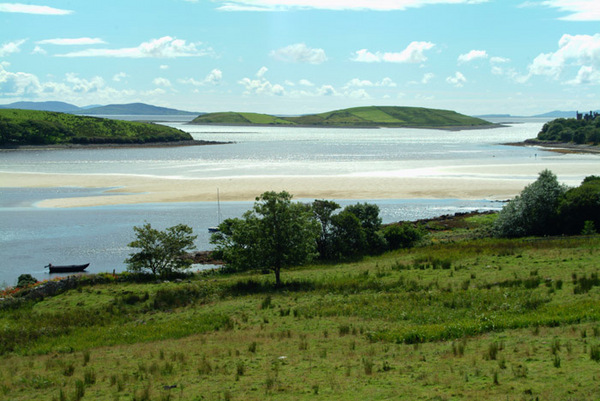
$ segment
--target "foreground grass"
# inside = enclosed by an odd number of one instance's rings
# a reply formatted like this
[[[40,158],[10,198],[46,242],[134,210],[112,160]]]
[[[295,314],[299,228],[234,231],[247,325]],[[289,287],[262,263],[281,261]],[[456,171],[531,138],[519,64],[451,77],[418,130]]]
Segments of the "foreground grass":
[[[599,398],[600,322],[599,237],[516,240],[471,239],[452,243],[441,243],[386,255],[353,264],[314,266],[284,272],[285,288],[274,290],[270,275],[248,274],[203,277],[179,283],[127,284],[121,283],[87,286],[0,314],[0,333],[4,355],[0,370],[0,399],[210,400],[231,399],[438,399],[583,400]]]

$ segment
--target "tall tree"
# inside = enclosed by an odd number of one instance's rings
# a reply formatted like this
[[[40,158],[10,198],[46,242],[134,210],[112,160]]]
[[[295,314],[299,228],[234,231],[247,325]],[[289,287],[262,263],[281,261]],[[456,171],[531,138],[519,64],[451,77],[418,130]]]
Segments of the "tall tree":
[[[217,245],[216,250],[223,258],[228,265],[235,269],[267,268],[274,272],[277,286],[281,286],[281,269],[303,264],[308,262],[316,256],[317,239],[319,235],[319,224],[314,218],[310,206],[291,202],[292,195],[285,191],[278,193],[271,191],[264,193],[256,199],[253,209],[245,213],[241,219],[227,219],[219,227],[221,231],[212,235],[211,242]]]

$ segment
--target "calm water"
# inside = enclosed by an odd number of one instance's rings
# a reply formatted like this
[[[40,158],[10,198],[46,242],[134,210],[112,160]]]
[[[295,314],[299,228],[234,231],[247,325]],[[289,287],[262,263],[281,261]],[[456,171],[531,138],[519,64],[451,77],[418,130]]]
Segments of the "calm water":
[[[0,171],[19,172],[72,173],[156,176],[178,178],[261,176],[401,175],[438,174],[447,167],[498,165],[534,165],[541,170],[549,163],[589,163],[591,175],[597,167],[597,157],[581,155],[560,155],[533,148],[505,146],[500,143],[520,141],[536,136],[544,121],[530,121],[497,129],[454,132],[406,129],[300,129],[190,126],[176,120],[166,124],[188,131],[197,139],[236,142],[229,145],[171,148],[9,151],[0,153]],[[44,199],[101,194],[103,190],[74,188],[28,189],[22,188],[12,189],[0,188],[0,284],[14,285],[19,274],[29,273],[42,280],[49,277],[42,267],[47,264],[75,264],[91,262],[89,272],[125,270],[123,261],[131,251],[126,246],[133,238],[133,226],[148,222],[161,229],[183,222],[193,227],[198,237],[196,244],[199,249],[209,249],[207,227],[216,224],[216,204],[207,202],[93,207],[66,209],[47,209],[36,207],[36,203]],[[384,222],[416,219],[463,211],[501,208],[501,204],[489,201],[439,200],[366,200],[379,205]],[[221,206],[223,217],[237,217],[252,206],[251,202],[224,202]],[[576,185],[585,175],[575,174],[565,178]],[[531,182],[537,176],[524,174],[521,178]],[[347,205],[357,201],[340,201]]]

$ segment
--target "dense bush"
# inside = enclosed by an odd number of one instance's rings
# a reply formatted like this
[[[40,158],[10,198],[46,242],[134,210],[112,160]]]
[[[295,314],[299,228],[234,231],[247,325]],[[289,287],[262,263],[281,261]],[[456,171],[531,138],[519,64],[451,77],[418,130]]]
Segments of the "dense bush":
[[[516,197],[505,205],[494,225],[494,232],[496,236],[505,237],[519,237],[533,235],[579,234],[596,226],[600,225],[600,177],[592,176],[587,177],[579,187],[569,189],[558,183],[556,176],[548,170],[544,170],[536,181],[528,186]]]
[[[422,238],[423,234],[421,230],[408,223],[398,224],[388,226],[383,230],[383,234],[387,242],[389,248],[392,249],[408,248],[413,246]]]

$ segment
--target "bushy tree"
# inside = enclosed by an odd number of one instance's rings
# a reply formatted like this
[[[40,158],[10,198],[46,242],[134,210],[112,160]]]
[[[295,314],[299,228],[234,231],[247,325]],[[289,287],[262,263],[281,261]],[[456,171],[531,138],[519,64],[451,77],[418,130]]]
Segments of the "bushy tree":
[[[381,231],[381,226],[382,220],[379,214],[380,210],[378,206],[374,204],[364,203],[358,203],[354,205],[347,206],[344,210],[354,214],[358,219],[365,234],[367,245],[368,253],[375,254],[383,252],[387,246],[385,239]]]
[[[569,189],[561,200],[558,209],[562,232],[566,234],[579,234],[583,231],[586,220],[596,227],[600,227],[600,177],[596,176],[588,176],[579,187]]]
[[[193,234],[193,229],[186,225],[181,224],[168,228],[164,231],[162,231],[152,228],[150,223],[146,223],[141,227],[133,227],[137,239],[129,244],[129,247],[141,249],[137,252],[131,254],[125,261],[129,271],[136,272],[142,272],[148,270],[154,275],[161,275],[165,276],[175,271],[183,270],[188,268],[193,264],[191,260],[185,258],[186,252],[190,251],[195,249],[194,240],[198,237]]]
[[[353,259],[364,255],[368,249],[367,237],[365,232],[358,217],[346,208],[341,212],[332,217],[331,255],[335,260],[344,260]]]
[[[566,187],[558,183],[557,177],[550,170],[543,170],[537,180],[528,186],[516,197],[507,203],[501,211],[494,225],[494,233],[501,237],[518,237],[530,235],[550,235],[555,234],[559,231],[558,222],[558,207],[561,197],[566,191]]]
[[[321,258],[327,260],[333,258],[333,213],[340,208],[340,205],[333,201],[325,200],[315,200],[312,204],[312,208],[314,216],[319,223],[321,228],[320,235],[317,241],[317,250]]]
[[[219,227],[221,231],[212,235],[211,242],[217,245],[216,252],[222,257],[229,267],[239,270],[258,268],[270,269],[274,272],[277,286],[281,284],[280,274],[283,268],[304,264],[310,261],[317,256],[316,247],[320,229],[319,224],[315,219],[310,206],[291,202],[292,195],[284,191],[279,193],[267,192],[256,198],[253,209],[245,213],[241,219],[227,219]]]
[[[389,249],[394,250],[394,249],[407,248],[414,246],[423,236],[423,232],[409,223],[404,223],[402,224],[396,224],[387,226],[383,231],[383,234],[387,242]]]

